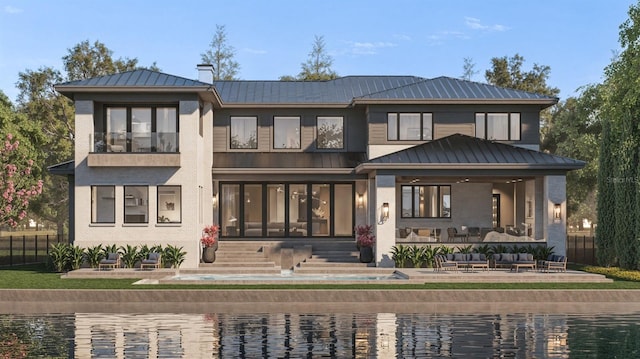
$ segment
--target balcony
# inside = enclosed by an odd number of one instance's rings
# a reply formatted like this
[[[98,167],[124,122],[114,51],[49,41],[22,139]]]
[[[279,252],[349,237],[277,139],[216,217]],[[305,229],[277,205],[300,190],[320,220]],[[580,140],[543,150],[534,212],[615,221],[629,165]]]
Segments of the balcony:
[[[88,167],[180,167],[180,156],[178,143],[179,133],[139,132],[95,132],[90,141],[94,152],[89,152],[87,163]]]

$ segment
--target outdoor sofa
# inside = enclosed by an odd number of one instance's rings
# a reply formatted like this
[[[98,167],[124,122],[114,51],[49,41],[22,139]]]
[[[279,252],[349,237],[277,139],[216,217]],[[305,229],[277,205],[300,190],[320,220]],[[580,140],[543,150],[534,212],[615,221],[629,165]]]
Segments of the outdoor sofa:
[[[551,270],[561,271],[566,272],[567,260],[567,256],[555,255],[549,255],[547,260],[539,261],[540,269],[547,272]]]
[[[474,269],[479,268],[489,270],[489,262],[486,256],[481,253],[453,253],[455,254],[436,255],[436,270],[447,269],[453,266],[456,270],[459,268]]]
[[[537,265],[536,261],[533,256],[533,254],[527,253],[497,253],[493,255],[493,267],[496,268],[500,267],[505,268],[515,269],[517,271],[521,268],[530,268],[535,270]]]

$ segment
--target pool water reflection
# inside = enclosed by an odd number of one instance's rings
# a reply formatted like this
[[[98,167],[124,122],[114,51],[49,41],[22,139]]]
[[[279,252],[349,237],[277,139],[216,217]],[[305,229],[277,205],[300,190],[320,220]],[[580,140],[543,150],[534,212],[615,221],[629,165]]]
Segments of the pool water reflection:
[[[366,313],[356,314],[310,314],[288,313],[248,314],[215,313],[203,314],[136,314],[77,313],[73,314],[0,314],[0,357],[18,357],[23,352],[29,357],[122,358],[258,358],[287,358],[316,357],[341,358],[394,358],[454,357],[458,358],[527,357],[566,358],[574,357],[631,358],[640,356],[640,313],[599,315],[587,314],[500,314],[484,315]]]

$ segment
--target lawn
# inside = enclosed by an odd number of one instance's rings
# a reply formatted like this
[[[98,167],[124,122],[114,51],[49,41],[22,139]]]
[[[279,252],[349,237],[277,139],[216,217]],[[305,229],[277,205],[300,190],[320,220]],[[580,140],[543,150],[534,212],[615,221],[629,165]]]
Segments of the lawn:
[[[105,290],[122,289],[154,290],[161,289],[180,289],[185,290],[196,289],[200,290],[207,289],[348,289],[367,289],[371,290],[380,289],[409,290],[421,289],[430,290],[447,290],[458,289],[462,290],[475,289],[481,290],[492,289],[501,289],[505,290],[524,289],[556,290],[567,289],[640,289],[640,273],[636,271],[622,271],[610,268],[594,267],[572,267],[575,269],[604,274],[613,279],[613,283],[439,283],[417,284],[280,284],[256,285],[132,285],[137,279],[61,279],[59,273],[53,273],[43,265],[25,265],[0,268],[0,289],[101,289]]]

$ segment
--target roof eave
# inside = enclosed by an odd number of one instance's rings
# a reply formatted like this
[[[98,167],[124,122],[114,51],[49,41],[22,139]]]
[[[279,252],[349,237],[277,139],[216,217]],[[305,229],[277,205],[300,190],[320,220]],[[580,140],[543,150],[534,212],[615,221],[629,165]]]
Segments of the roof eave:
[[[516,163],[512,164],[506,163],[463,163],[441,164],[407,164],[385,163],[362,163],[355,168],[355,174],[366,173],[376,170],[450,170],[454,169],[473,170],[485,170],[489,169],[512,170],[557,170],[564,171],[577,170],[585,167],[585,162],[573,164],[559,164],[555,165],[545,164]]]
[[[318,174],[330,174],[334,175],[341,174],[354,174],[354,168],[219,168],[213,167],[212,172],[216,174],[253,174],[251,175],[260,174],[307,174],[311,173]]]
[[[223,108],[285,108],[346,108],[351,107],[351,103],[235,103],[223,102],[222,105]]]
[[[492,104],[498,105],[517,104],[523,104],[540,105],[547,107],[557,104],[559,99],[555,98],[543,99],[521,99],[517,98],[511,99],[466,99],[462,98],[456,99],[377,99],[355,98],[352,104],[375,105],[406,104],[425,104],[429,105],[442,104],[469,104],[473,105]]]

